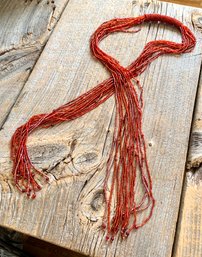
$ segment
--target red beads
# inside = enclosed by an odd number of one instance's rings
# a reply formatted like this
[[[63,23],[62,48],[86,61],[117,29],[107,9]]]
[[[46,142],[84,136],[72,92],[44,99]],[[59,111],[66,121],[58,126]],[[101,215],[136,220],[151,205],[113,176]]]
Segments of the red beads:
[[[72,101],[54,110],[48,114],[35,115],[26,123],[17,129],[12,138],[11,143],[11,158],[13,162],[13,175],[16,186],[21,192],[26,193],[28,197],[35,198],[37,191],[41,189],[39,181],[40,177],[48,181],[48,176],[41,171],[36,169],[29,158],[26,144],[28,136],[34,131],[41,127],[45,128],[78,118],[97,107],[114,94],[116,107],[115,125],[111,149],[106,169],[106,177],[104,183],[104,193],[106,205],[102,228],[107,230],[106,240],[113,241],[116,234],[120,233],[123,238],[127,238],[131,230],[140,228],[151,218],[155,202],[152,191],[152,182],[146,154],[146,146],[142,126],[143,90],[137,77],[147,68],[150,63],[161,55],[166,54],[179,54],[191,51],[195,45],[196,41],[194,36],[189,29],[176,19],[167,16],[156,14],[147,14],[142,16],[133,18],[114,19],[104,23],[95,31],[91,38],[91,48],[93,55],[103,63],[111,73],[111,77]],[[182,44],[164,40],[158,40],[147,43],[139,57],[126,68],[122,67],[119,62],[99,48],[98,43],[108,35],[115,32],[125,32],[130,28],[141,23],[150,21],[155,21],[167,23],[178,28],[182,36]],[[138,198],[136,193],[138,176],[140,177],[142,196]],[[140,219],[138,214],[146,212]],[[112,203],[116,204],[112,211]]]

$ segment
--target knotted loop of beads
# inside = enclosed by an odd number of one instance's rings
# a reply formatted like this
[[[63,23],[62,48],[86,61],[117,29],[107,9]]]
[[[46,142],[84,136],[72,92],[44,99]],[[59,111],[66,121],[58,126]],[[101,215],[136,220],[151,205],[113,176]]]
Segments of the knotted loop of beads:
[[[13,162],[13,168],[12,172],[15,184],[18,189],[29,197],[35,198],[37,191],[41,189],[41,177],[48,181],[48,175],[34,167],[29,157],[27,146],[27,142],[28,136],[38,128],[48,128],[66,121],[70,121],[78,118],[96,108],[114,94],[116,110],[114,129],[110,152],[106,167],[106,174],[103,187],[105,202],[105,209],[102,227],[107,232],[106,239],[114,240],[114,236],[118,233],[125,239],[133,229],[137,229],[145,225],[151,217],[154,209],[155,202],[152,191],[152,182],[146,152],[146,145],[142,127],[143,89],[137,77],[147,68],[150,63],[163,54],[179,54],[191,51],[195,47],[196,40],[191,31],[179,21],[171,17],[157,14],[146,14],[138,17],[115,19],[105,22],[95,31],[91,38],[90,44],[93,55],[104,64],[111,74],[111,77],[77,98],[61,106],[49,113],[35,115],[17,129],[13,135],[11,141],[11,158]],[[139,25],[144,22],[163,22],[176,27],[180,31],[182,38],[182,42],[178,43],[165,40],[156,40],[147,43],[139,57],[135,60],[127,67],[122,67],[117,60],[109,55],[99,48],[99,42],[111,33],[120,32],[127,32],[128,29],[134,26]],[[141,192],[136,191],[141,186]]]

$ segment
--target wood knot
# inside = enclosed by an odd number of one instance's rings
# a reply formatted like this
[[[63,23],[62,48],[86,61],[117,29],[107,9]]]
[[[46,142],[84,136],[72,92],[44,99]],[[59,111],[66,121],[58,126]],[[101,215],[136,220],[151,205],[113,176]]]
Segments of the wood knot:
[[[52,143],[48,142],[46,143],[41,142],[41,144],[38,144],[38,140],[37,142],[29,146],[29,152],[32,163],[36,166],[36,168],[49,171],[50,170],[59,165],[65,158],[68,154],[69,152],[69,148],[66,144],[62,143]]]
[[[85,153],[81,155],[78,157],[76,162],[77,164],[82,163],[92,163],[96,161],[98,156],[97,157],[97,153],[91,152],[87,153]]]
[[[149,7],[150,3],[151,2],[145,2],[144,5],[145,8]]]
[[[192,21],[194,25],[195,26],[200,29],[202,29],[202,13],[193,13],[192,16]]]
[[[101,226],[104,209],[104,198],[103,189],[98,189],[92,194],[88,194],[86,198],[82,199],[82,202],[79,207],[80,211],[80,222],[84,224],[86,224],[90,221],[96,224],[94,225],[97,227]]]
[[[198,21],[202,26],[202,17],[200,17],[199,16]]]
[[[103,190],[100,190],[96,192],[93,196],[93,198],[90,204],[90,205],[94,212],[95,211],[99,211],[102,207],[104,203],[104,199]]]

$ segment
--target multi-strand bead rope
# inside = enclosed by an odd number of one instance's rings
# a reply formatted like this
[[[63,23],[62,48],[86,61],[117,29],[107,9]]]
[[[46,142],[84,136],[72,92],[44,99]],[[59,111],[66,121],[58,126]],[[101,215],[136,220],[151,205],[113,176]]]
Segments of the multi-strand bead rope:
[[[115,124],[111,149],[106,167],[106,175],[104,183],[104,194],[106,205],[103,220],[103,229],[106,229],[106,239],[113,240],[115,235],[120,232],[123,238],[128,236],[133,229],[137,229],[141,227],[151,218],[155,202],[152,192],[152,183],[146,153],[146,146],[142,126],[143,94],[143,90],[137,77],[144,71],[153,60],[164,54],[179,54],[189,52],[195,47],[196,40],[191,31],[179,21],[173,18],[164,15],[154,14],[145,14],[145,15],[133,18],[117,18],[103,23],[94,33],[91,38],[90,44],[93,55],[104,64],[111,74],[111,77],[77,98],[67,103],[47,114],[43,114],[35,115],[28,120],[28,122],[18,128],[12,137],[11,144],[11,158],[13,162],[13,174],[15,185],[21,192],[25,192],[28,197],[35,198],[37,191],[41,189],[39,176],[48,181],[48,176],[43,172],[35,168],[30,160],[26,144],[28,136],[37,129],[42,128],[48,128],[51,126],[76,119],[94,109],[114,95],[116,106]],[[181,32],[182,42],[178,43],[165,40],[157,40],[147,43],[139,57],[126,68],[120,65],[118,61],[99,48],[99,42],[111,33],[120,32],[127,32],[129,28],[144,22],[162,22],[176,27]],[[140,177],[142,196],[138,197],[137,186],[138,176]]]

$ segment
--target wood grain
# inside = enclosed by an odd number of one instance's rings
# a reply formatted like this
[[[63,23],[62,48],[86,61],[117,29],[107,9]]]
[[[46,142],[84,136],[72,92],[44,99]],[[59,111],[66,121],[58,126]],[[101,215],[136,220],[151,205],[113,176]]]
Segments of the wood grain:
[[[10,112],[23,87],[41,52],[57,22],[68,1],[69,0],[56,0],[51,2],[34,0],[33,1],[27,0],[14,0],[10,1],[2,0],[0,2],[0,62],[0,128],[1,128]],[[4,238],[0,238],[0,256],[14,256],[16,254],[23,256],[22,250],[20,254],[18,249],[13,249],[13,246],[11,242],[7,240],[4,243]],[[9,232],[0,228],[2,237],[7,234],[11,234]],[[17,242],[14,239],[13,242]]]
[[[22,90],[25,83],[32,69],[51,33],[64,8],[68,2],[68,0],[43,1],[35,0],[14,0],[10,1],[2,0],[0,2],[0,70],[0,128],[1,128],[17,98]]]
[[[179,220],[178,223],[173,257],[197,257],[202,255],[202,210],[201,206],[202,186],[202,170],[201,166],[202,160],[202,107],[202,77],[200,76],[193,121],[188,154],[187,165],[186,164],[187,171],[183,188],[183,193],[180,208]],[[200,13],[194,18],[199,29],[202,30],[202,23],[200,17]]]
[[[202,78],[200,78],[196,104],[194,115],[193,122],[191,137],[190,142],[189,153],[187,163],[187,168],[188,170],[194,168],[196,168],[200,166],[202,162]]]
[[[184,189],[181,206],[180,217],[178,224],[177,235],[175,244],[175,248],[173,257],[200,257],[202,253],[202,205],[201,206],[202,198],[202,168],[201,168],[187,172],[186,176]]]
[[[200,10],[152,1],[105,1],[97,0],[85,1],[81,0],[75,1],[70,1],[39,59],[31,75],[26,83],[0,132],[2,146],[0,150],[0,225],[5,226],[87,255],[99,257],[104,256],[171,256],[178,211],[192,115],[199,75],[201,59],[201,33],[194,17],[200,17]],[[16,128],[34,114],[49,111],[81,94],[109,76],[106,70],[90,55],[89,46],[89,37],[99,24],[110,18],[134,16],[154,12],[171,15],[182,21],[193,30],[197,38],[198,42],[194,52],[180,56],[165,56],[156,60],[140,78],[145,90],[144,98],[145,104],[143,126],[148,146],[148,156],[154,182],[154,192],[157,202],[153,218],[144,228],[132,234],[126,241],[122,241],[117,237],[110,247],[105,242],[104,235],[100,230],[101,219],[103,214],[103,204],[102,187],[107,157],[109,150],[113,130],[114,104],[113,98],[95,110],[81,118],[70,123],[66,123],[48,130],[40,130],[29,138],[29,150],[34,164],[49,173],[51,181],[38,195],[36,200],[30,201],[18,193],[12,183],[12,179],[10,175],[11,165],[9,157],[9,139]],[[179,34],[173,29],[161,24],[142,26],[142,30],[137,34],[120,34],[112,35],[103,42],[102,47],[120,60],[123,65],[127,65],[139,54],[146,42],[159,38],[164,38],[175,41],[180,41]],[[98,9],[102,5],[102,12]]]

